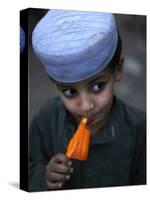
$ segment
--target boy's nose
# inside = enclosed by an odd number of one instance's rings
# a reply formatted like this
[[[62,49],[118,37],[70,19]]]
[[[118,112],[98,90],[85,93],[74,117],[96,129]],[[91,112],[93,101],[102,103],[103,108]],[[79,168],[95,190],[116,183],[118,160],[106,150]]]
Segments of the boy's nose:
[[[81,97],[81,101],[80,106],[82,113],[86,114],[87,116],[89,112],[93,110],[94,106],[94,104],[92,100],[92,99],[89,98],[89,96],[85,96],[85,95]]]

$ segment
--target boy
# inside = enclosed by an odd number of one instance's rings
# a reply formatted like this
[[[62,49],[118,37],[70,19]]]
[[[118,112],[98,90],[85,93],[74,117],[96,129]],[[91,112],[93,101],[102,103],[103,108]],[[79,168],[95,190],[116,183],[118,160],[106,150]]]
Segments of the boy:
[[[32,121],[30,130],[29,151],[29,191],[35,191],[61,189],[86,188],[97,187],[146,184],[146,160],[145,151],[146,147],[145,142],[146,133],[145,126],[145,118],[144,114],[134,108],[126,105],[114,95],[114,85],[115,81],[120,81],[122,76],[123,60],[121,53],[121,40],[115,22],[113,15],[108,13],[103,13],[57,10],[50,10],[38,24],[33,32],[32,41],[35,52],[43,64],[47,73],[58,89],[60,96],[47,101]],[[87,117],[87,125],[90,129],[91,138],[88,158],[85,162],[69,158],[65,155],[68,144],[74,133],[82,117]]]

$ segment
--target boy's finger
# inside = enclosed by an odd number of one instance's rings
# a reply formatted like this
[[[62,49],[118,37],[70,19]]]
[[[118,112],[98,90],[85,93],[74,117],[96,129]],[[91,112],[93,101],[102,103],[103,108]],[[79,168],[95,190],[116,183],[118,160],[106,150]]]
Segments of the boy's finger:
[[[67,162],[67,157],[63,154],[58,154],[54,156],[50,159],[49,165],[50,164],[51,165],[53,163],[57,163],[55,162],[59,163],[63,163]]]
[[[70,179],[70,175],[66,175],[53,172],[51,172],[50,174],[49,172],[48,179],[50,182],[64,182]]]
[[[69,166],[67,166],[63,164],[53,163],[53,164],[49,170],[49,171],[54,172],[65,174],[69,174],[73,172],[73,168]]]
[[[69,161],[71,164],[71,160],[70,159],[65,156],[67,155],[61,154],[57,154],[55,158],[55,162],[60,163],[68,164]]]
[[[48,189],[61,189],[63,185],[63,184],[64,183],[60,182],[55,183],[48,181],[47,182]]]

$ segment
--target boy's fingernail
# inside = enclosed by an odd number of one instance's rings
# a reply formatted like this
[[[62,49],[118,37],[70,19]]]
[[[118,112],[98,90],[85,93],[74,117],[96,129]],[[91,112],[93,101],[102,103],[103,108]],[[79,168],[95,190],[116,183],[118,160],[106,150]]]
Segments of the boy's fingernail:
[[[73,173],[73,170],[75,169],[71,168],[70,171],[70,173]]]

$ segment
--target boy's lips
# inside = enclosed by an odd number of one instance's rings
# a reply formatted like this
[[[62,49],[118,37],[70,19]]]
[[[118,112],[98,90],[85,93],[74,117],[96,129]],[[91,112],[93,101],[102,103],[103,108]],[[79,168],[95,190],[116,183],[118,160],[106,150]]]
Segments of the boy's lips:
[[[87,121],[87,125],[93,124],[92,123],[92,121],[93,123],[96,117],[96,113],[95,115],[93,115],[89,117],[88,117]]]
[[[86,119],[87,117],[87,123],[85,124],[90,125],[96,120],[94,119],[96,119],[98,114],[96,114],[98,113],[94,114],[88,117],[87,115]],[[82,119],[81,114],[79,118]]]

